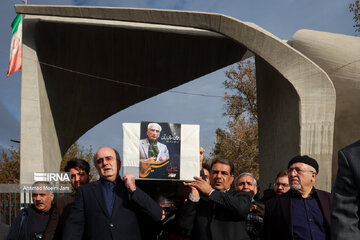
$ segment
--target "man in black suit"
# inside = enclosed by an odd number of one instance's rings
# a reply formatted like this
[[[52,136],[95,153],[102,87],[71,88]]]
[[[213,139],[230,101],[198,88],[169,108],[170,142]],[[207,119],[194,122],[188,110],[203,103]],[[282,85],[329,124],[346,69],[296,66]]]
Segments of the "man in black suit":
[[[178,220],[178,224],[185,237],[196,240],[234,240],[250,239],[246,231],[245,223],[249,210],[251,198],[249,193],[241,191],[234,191],[230,189],[232,183],[234,179],[233,173],[234,169],[233,163],[226,159],[217,159],[211,165],[210,180],[210,184],[199,177],[194,177],[194,182],[183,183],[191,188],[191,192],[187,201],[181,212]]]
[[[338,156],[338,171],[333,190],[334,198],[332,209],[331,229],[332,239],[336,240],[341,239],[360,239],[360,220],[359,222],[360,214],[360,140],[350,145],[339,151]]]
[[[288,164],[288,173],[291,190],[279,196],[270,199],[265,202],[264,233],[264,239],[279,239],[283,240],[292,239],[309,239],[324,240],[330,239],[330,211],[332,199],[331,194],[314,188],[315,178],[319,171],[319,166],[315,159],[308,156],[295,156]]]
[[[83,239],[89,240],[94,239],[98,240],[123,239],[141,239],[139,222],[139,218],[148,220],[149,224],[160,221],[162,216],[162,209],[158,204],[139,188],[135,184],[135,177],[125,173],[122,180],[119,176],[119,172],[121,165],[120,157],[117,151],[108,147],[103,147],[98,150],[94,158],[94,163],[100,175],[100,180],[83,186],[78,189],[69,217],[66,224],[62,240]]]

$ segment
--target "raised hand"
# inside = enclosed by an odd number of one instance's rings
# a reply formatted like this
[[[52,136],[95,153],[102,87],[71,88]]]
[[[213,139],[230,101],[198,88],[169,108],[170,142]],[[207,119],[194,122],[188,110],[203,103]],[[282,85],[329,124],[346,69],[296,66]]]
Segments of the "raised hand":
[[[130,193],[132,193],[136,190],[135,177],[133,175],[129,174],[124,174],[123,176],[123,180],[125,184],[125,186]]]

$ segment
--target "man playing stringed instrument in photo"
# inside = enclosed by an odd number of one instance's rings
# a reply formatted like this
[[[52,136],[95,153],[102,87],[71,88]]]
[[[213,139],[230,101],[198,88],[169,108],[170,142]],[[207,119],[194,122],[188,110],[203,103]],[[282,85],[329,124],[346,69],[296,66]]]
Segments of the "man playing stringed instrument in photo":
[[[168,149],[166,145],[159,142],[158,141],[159,136],[162,129],[158,123],[149,123],[147,127],[147,138],[140,140],[140,149],[139,147],[140,155],[140,178],[151,178],[157,176],[156,179],[161,172],[156,170],[160,169],[159,170],[169,163],[170,158],[169,157],[169,153]]]

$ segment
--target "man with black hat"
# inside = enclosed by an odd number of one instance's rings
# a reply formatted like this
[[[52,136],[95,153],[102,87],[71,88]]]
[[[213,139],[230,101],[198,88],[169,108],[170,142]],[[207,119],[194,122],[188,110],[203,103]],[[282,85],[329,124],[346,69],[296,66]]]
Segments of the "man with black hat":
[[[330,193],[316,189],[314,188],[315,179],[319,171],[319,167],[316,160],[308,156],[296,156],[289,161],[288,166],[288,174],[291,190],[281,196],[268,200],[265,204],[264,233],[265,239],[314,239],[321,240],[330,239],[330,218],[332,198]]]

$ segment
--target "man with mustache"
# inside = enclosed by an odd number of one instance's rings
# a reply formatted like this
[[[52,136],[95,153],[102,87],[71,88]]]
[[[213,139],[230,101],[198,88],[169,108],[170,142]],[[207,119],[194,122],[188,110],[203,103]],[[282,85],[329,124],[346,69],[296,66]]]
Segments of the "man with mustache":
[[[234,179],[234,166],[232,162],[226,159],[217,159],[211,163],[210,184],[199,177],[194,177],[195,182],[184,182],[185,185],[190,187],[191,191],[188,199],[179,216],[178,224],[186,239],[203,240],[229,240],[250,239],[245,228],[245,223],[249,210],[251,198],[249,192],[231,190],[231,185]]]
[[[250,238],[250,239],[254,240],[261,239],[263,226],[264,209],[264,205],[262,203],[255,201],[255,197],[258,192],[257,182],[253,174],[248,172],[243,172],[236,178],[235,183],[235,190],[249,192],[252,198],[250,206],[250,211],[247,217],[246,226],[247,232]]]
[[[62,240],[69,240],[75,239],[98,240],[127,239],[139,240],[142,239],[139,222],[146,220],[149,225],[154,222],[160,222],[162,215],[162,209],[155,201],[139,188],[135,184],[135,179],[133,175],[128,174],[124,174],[122,178],[118,175],[121,167],[120,157],[118,153],[115,149],[107,147],[102,147],[96,153],[94,157],[94,164],[100,176],[100,180],[84,185],[78,189],[65,228]]]
[[[32,196],[33,204],[26,208],[20,211],[20,212],[15,219],[11,227],[6,240],[16,240],[37,239],[41,239],[47,225],[50,215],[52,211],[52,201],[55,195],[47,189],[52,187],[49,182],[35,182],[32,186]]]
[[[316,160],[308,156],[296,156],[289,161],[288,166],[288,174],[291,190],[277,197],[270,199],[265,202],[264,233],[264,239],[312,239],[321,240],[330,239],[330,218],[332,198],[331,194],[327,192],[315,189],[314,185],[316,177],[319,171],[319,167]]]
[[[83,185],[88,183],[91,177],[90,166],[88,162],[82,159],[73,158],[67,162],[64,171],[70,173],[70,178],[73,189],[73,194],[68,196],[64,196],[57,199],[55,203],[54,209],[47,227],[42,240],[59,240],[62,238],[62,234],[64,230],[65,224],[70,212],[71,206],[75,199],[75,194],[78,188]]]

